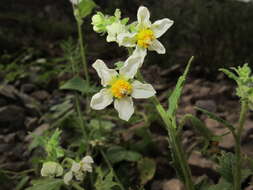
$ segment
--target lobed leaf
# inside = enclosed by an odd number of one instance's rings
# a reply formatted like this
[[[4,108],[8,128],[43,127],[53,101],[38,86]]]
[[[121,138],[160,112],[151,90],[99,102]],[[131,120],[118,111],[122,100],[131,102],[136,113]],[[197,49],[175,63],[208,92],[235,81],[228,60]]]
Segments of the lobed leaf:
[[[235,127],[227,121],[219,117],[213,113],[210,112],[204,109],[197,107],[196,108],[196,109],[202,112],[208,116],[210,118],[217,121],[222,124],[226,127],[233,133],[234,133]]]
[[[62,179],[57,179],[48,178],[44,179],[38,180],[33,180],[32,182],[33,186],[25,189],[26,190],[60,190],[61,186],[64,184]]]
[[[141,159],[142,157],[143,156],[139,153],[134,151],[124,149],[124,148],[119,146],[115,146],[107,150],[107,156],[109,160],[113,163],[117,163],[122,161],[126,161],[135,162]]]
[[[91,14],[92,11],[96,6],[95,2],[92,0],[82,0],[78,5],[80,17],[83,18],[84,18],[90,14]]]
[[[140,177],[141,185],[144,185],[154,177],[156,169],[156,162],[152,159],[148,158],[144,158],[138,161],[138,165],[137,166],[140,173]]]
[[[73,78],[68,81],[63,85],[60,88],[60,89],[65,90],[72,90],[81,92],[83,94],[87,93],[91,93],[96,92],[96,90],[94,86],[89,86],[87,82],[85,80],[78,76],[77,76]]]

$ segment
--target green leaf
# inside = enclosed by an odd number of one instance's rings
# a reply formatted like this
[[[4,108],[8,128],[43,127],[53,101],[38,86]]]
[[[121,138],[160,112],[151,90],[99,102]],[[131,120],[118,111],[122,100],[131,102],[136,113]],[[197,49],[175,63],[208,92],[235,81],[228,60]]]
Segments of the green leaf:
[[[97,168],[96,171],[98,174],[95,184],[95,186],[96,190],[110,190],[115,186],[119,184],[114,181],[113,180],[113,172],[111,171],[108,173],[104,172],[101,168]]]
[[[222,124],[226,127],[232,132],[234,132],[235,129],[234,126],[225,120],[219,117],[213,113],[210,112],[204,109],[197,107],[196,108],[196,109],[202,112],[208,116],[210,118],[217,121]]]
[[[210,186],[207,190],[232,190],[233,189],[233,185],[230,183],[224,180],[220,180],[218,184]]]
[[[176,110],[177,110],[180,97],[182,92],[183,86],[185,82],[187,74],[188,74],[191,63],[192,63],[193,58],[192,56],[188,63],[186,68],[182,76],[180,76],[178,80],[175,88],[172,92],[170,96],[168,101],[169,103],[169,107],[167,113],[171,116],[175,115]]]
[[[122,161],[126,161],[135,162],[141,159],[142,157],[142,155],[140,153],[124,149],[124,148],[119,146],[115,146],[107,150],[107,156],[109,160],[113,163],[117,163]]]
[[[138,165],[137,166],[140,173],[140,177],[141,185],[144,185],[154,177],[156,169],[156,162],[152,159],[148,158],[144,158],[138,161]]]
[[[205,124],[200,120],[196,117],[190,114],[186,114],[183,118],[180,124],[180,127],[181,129],[187,120],[191,122],[193,126],[204,138],[210,140],[208,141],[212,141],[213,140],[215,136],[211,130],[207,128]]]
[[[60,190],[60,187],[64,184],[62,179],[57,179],[47,178],[45,179],[37,180],[33,180],[32,182],[33,186],[28,188],[25,189],[27,190]]]
[[[22,190],[24,187],[28,182],[30,178],[29,176],[25,176],[19,181],[20,182],[16,185],[15,190]]]
[[[60,89],[65,90],[73,90],[81,92],[82,94],[87,93],[92,93],[96,91],[95,87],[91,86],[89,86],[87,82],[83,79],[77,76],[73,78],[68,81],[63,85],[60,88]]]
[[[241,181],[244,182],[244,180],[245,180],[251,175],[252,175],[253,172],[249,169],[243,169],[242,172],[242,177]]]
[[[235,163],[235,158],[234,154],[230,153],[224,153],[219,159],[219,164],[220,168],[218,168],[218,171],[222,177],[223,178],[228,182],[231,183],[233,183],[233,170]]]
[[[92,10],[96,7],[96,5],[93,0],[82,0],[81,3],[78,4],[79,12],[81,18],[84,18],[90,14],[91,14]]]
[[[228,77],[236,81],[238,80],[238,77],[232,72],[226,69],[223,68],[218,70],[221,71],[225,73]]]

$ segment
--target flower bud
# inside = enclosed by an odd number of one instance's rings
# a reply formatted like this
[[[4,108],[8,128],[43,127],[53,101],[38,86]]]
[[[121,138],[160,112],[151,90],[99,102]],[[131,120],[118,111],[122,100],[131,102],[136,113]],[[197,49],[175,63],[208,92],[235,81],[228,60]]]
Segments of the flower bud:
[[[62,175],[63,173],[63,169],[61,165],[55,162],[50,161],[48,162],[43,163],[43,165],[41,171],[41,176],[46,177],[56,177],[54,176],[58,177]]]

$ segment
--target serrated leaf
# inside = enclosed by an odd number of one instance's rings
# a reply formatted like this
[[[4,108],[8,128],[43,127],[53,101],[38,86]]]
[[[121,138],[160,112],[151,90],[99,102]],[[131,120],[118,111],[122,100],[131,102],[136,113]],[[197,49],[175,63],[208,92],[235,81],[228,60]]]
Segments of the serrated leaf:
[[[207,128],[205,124],[200,120],[196,117],[190,114],[186,114],[183,118],[181,124],[179,125],[184,125],[184,124],[187,120],[191,122],[193,126],[204,138],[209,140],[209,141],[213,140],[214,135],[215,136],[211,130]]]
[[[115,186],[119,184],[114,181],[113,180],[113,172],[111,171],[108,173],[103,172],[101,168],[97,168],[96,171],[98,174],[98,176],[96,180],[95,185],[96,190],[110,190]]]
[[[60,187],[64,184],[62,179],[56,179],[46,178],[48,179],[34,180],[32,182],[33,186],[28,188],[25,189],[27,190],[60,190]]]
[[[172,92],[168,100],[169,106],[167,113],[171,116],[173,116],[175,113],[178,107],[179,100],[181,96],[182,91],[184,83],[185,83],[186,77],[189,71],[190,66],[193,59],[193,57],[192,56],[188,63],[186,68],[182,76],[180,76],[178,80],[175,88]]]
[[[122,161],[126,161],[135,162],[141,159],[142,157],[142,155],[140,153],[129,150],[124,149],[124,148],[119,146],[115,146],[107,150],[107,156],[109,160],[113,163],[117,163]]]
[[[140,173],[140,177],[141,185],[144,185],[154,177],[156,169],[156,162],[152,159],[148,158],[144,158],[138,161],[138,165],[137,166]]]
[[[222,124],[226,127],[232,132],[234,132],[235,129],[234,126],[225,120],[219,117],[213,113],[210,112],[204,109],[197,107],[196,108],[196,109],[202,112],[208,116],[210,118],[217,121]]]
[[[233,170],[235,163],[235,158],[234,154],[230,153],[224,153],[219,159],[219,164],[220,168],[218,168],[218,171],[222,177],[223,178],[228,182],[231,183],[233,183]]]
[[[206,190],[232,190],[233,189],[233,185],[232,184],[225,181],[226,180],[221,180],[218,184],[211,186]]]
[[[94,88],[94,87],[88,85],[88,83],[83,79],[77,76],[73,78],[68,81],[63,85],[60,88],[60,89],[65,90],[73,90],[81,92],[82,94],[87,93],[92,93],[96,91]]]
[[[82,0],[81,3],[78,4],[79,13],[81,18],[84,18],[90,14],[91,14],[92,10],[96,7],[96,5],[93,0]]]
[[[238,80],[238,77],[232,72],[226,69],[222,69],[224,68],[218,70],[221,71],[227,75],[228,77],[236,81]]]

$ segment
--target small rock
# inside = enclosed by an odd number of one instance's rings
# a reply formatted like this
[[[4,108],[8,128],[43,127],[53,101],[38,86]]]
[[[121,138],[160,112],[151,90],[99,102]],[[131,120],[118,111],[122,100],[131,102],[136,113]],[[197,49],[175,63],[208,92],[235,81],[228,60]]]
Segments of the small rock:
[[[5,98],[0,98],[0,107],[5,106],[8,104],[7,100],[3,99]]]
[[[163,182],[159,180],[155,180],[151,185],[151,190],[162,190],[162,184]]]
[[[25,122],[24,122],[27,129],[31,129],[30,130],[36,127],[38,120],[38,118],[28,117],[26,119],[25,117]]]
[[[15,141],[16,133],[11,133],[9,134],[4,137],[4,142],[9,144],[14,142]]]
[[[45,130],[48,130],[49,126],[49,124],[43,124],[41,125],[32,132],[32,134],[33,134],[37,136],[41,136]],[[33,136],[30,134],[25,137],[25,141],[28,142],[32,140]]]
[[[22,108],[18,106],[14,105],[8,105],[10,106],[5,106],[1,108],[0,109],[0,124],[3,128],[11,126],[12,127],[23,127],[24,123],[25,115],[25,110]]]
[[[184,186],[181,181],[180,181],[177,179],[173,179],[169,180],[163,183],[162,188],[162,190],[185,190]]]
[[[213,162],[212,161],[207,159],[202,156],[200,152],[194,151],[193,151],[188,160],[188,163],[191,165],[202,168],[208,168],[214,170],[217,168],[217,165]]]
[[[31,94],[32,97],[40,101],[43,101],[49,99],[50,95],[47,91],[41,90],[40,91],[36,91]]]
[[[206,126],[209,128],[213,129],[214,128],[218,128],[219,127],[219,123],[217,121],[210,118],[206,118],[205,121]]]
[[[4,153],[8,152],[11,148],[13,146],[10,144],[0,144],[0,151],[1,155]]]
[[[220,147],[226,149],[226,150],[230,150],[234,147],[234,143],[235,144],[233,135],[230,133],[229,134],[222,137],[222,139],[219,144]],[[223,133],[224,134],[227,130],[225,129]],[[222,134],[221,132],[220,134]]]
[[[20,91],[21,89],[21,92],[25,93],[29,93],[33,92],[36,88],[35,85],[28,83],[26,84],[24,84],[22,85]]]
[[[246,186],[245,190],[253,190],[253,185],[251,185],[247,187]]]
[[[210,95],[211,89],[210,87],[204,87],[200,88],[197,96],[200,97],[205,97]]]
[[[212,100],[198,100],[197,102],[196,100],[195,106],[199,107],[206,110],[210,112],[216,112],[217,108],[217,107],[216,103]]]
[[[10,85],[4,85],[0,87],[0,95],[1,95],[8,98],[12,99],[16,99],[16,96],[15,95],[17,90],[15,89],[16,88]]]

